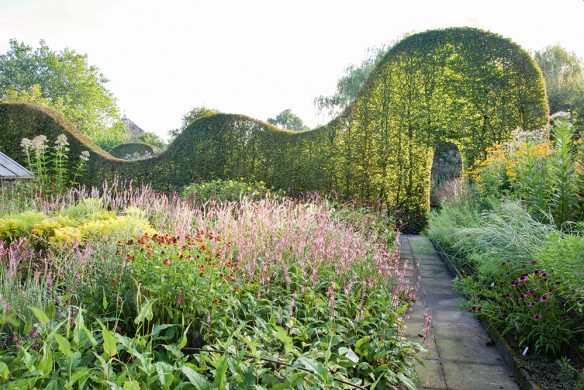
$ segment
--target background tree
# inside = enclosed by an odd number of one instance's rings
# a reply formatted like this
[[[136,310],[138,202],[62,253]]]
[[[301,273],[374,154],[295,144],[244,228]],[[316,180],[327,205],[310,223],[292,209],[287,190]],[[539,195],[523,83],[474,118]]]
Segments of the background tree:
[[[335,93],[330,96],[321,95],[314,100],[316,106],[321,113],[327,111],[330,116],[335,115],[339,113],[343,110],[357,97],[361,87],[367,79],[372,71],[382,58],[385,53],[391,48],[392,44],[387,44],[380,47],[369,48],[365,59],[358,65],[352,64],[347,67],[343,76],[338,79]]]
[[[107,149],[123,142],[126,137],[116,100],[111,92],[105,86],[108,81],[97,67],[88,64],[87,56],[68,49],[59,52],[51,51],[42,39],[36,49],[11,39],[9,51],[0,55],[0,101],[34,103],[44,105],[58,110],[79,129],[99,145]]]
[[[574,52],[570,52],[561,46],[557,44],[535,52],[535,58],[542,71],[546,84],[550,112],[567,111],[573,114],[576,118],[578,128],[584,128],[584,61],[580,58]]]
[[[154,133],[150,132],[146,132],[145,134],[137,138],[136,141],[142,142],[155,147],[161,150],[165,149],[168,145],[161,137]]]
[[[309,129],[303,122],[301,118],[294,114],[290,109],[286,109],[281,112],[274,118],[268,118],[267,122],[285,129],[295,131],[304,131]]]
[[[219,113],[221,111],[203,106],[198,107],[194,107],[187,112],[187,113],[183,115],[181,122],[181,127],[177,129],[170,130],[169,133],[172,141],[175,137],[183,131],[192,123],[198,119],[202,117]]]

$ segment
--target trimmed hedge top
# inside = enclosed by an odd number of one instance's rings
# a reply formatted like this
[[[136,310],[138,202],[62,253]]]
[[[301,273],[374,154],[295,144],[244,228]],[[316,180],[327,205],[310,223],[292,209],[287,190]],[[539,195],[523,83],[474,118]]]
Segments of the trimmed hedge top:
[[[266,182],[270,186],[298,192],[310,190],[332,191],[374,202],[382,202],[395,211],[411,232],[423,227],[429,203],[429,181],[434,146],[439,140],[457,144],[467,168],[483,157],[487,147],[508,139],[512,130],[518,127],[528,130],[540,129],[548,123],[549,110],[541,71],[527,52],[511,41],[496,34],[472,28],[451,28],[415,34],[403,40],[393,47],[374,70],[355,101],[338,117],[325,126],[306,132],[290,132],[242,115],[218,114],[204,117],[194,122],[161,154],[150,159],[131,161],[116,159],[95,145],[53,110],[26,104],[0,104],[0,149],[23,161],[20,146],[21,138],[44,134],[51,140],[63,132],[69,137],[73,154],[82,150],[91,150],[90,168],[84,180],[87,185],[96,185],[116,175],[150,183],[158,190],[176,189],[191,183],[205,180],[239,178]]]

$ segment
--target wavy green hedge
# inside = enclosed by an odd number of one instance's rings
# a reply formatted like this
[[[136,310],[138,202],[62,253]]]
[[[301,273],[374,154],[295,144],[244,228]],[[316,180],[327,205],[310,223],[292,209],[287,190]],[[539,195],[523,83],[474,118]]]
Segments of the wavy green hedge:
[[[61,132],[75,138],[73,150],[88,149],[93,151],[88,174],[84,179],[87,184],[98,184],[116,174],[139,181],[151,182],[159,190],[175,189],[192,182],[221,178],[241,178],[265,181],[268,185],[297,192],[311,190],[331,191],[369,201],[381,202],[394,210],[410,231],[418,230],[424,225],[429,203],[429,181],[434,146],[439,140],[457,144],[467,168],[483,155],[487,147],[506,140],[516,127],[531,130],[540,129],[548,123],[549,110],[541,71],[527,52],[510,40],[489,32],[471,28],[450,28],[411,35],[393,47],[374,70],[355,101],[345,112],[325,126],[307,132],[290,132],[242,115],[216,114],[194,121],[163,153],[148,160],[123,161],[113,157],[93,144],[58,114],[48,109],[22,104],[0,105],[0,132],[3,140],[0,149],[22,161],[19,144],[22,137],[30,137],[42,133],[52,138]]]

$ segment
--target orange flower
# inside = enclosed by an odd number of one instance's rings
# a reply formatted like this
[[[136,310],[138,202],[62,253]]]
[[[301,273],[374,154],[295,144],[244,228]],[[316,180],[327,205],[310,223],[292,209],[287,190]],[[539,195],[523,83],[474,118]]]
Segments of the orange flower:
[[[169,258],[165,258],[167,259],[164,259],[162,263],[167,266],[170,265],[171,262]]]

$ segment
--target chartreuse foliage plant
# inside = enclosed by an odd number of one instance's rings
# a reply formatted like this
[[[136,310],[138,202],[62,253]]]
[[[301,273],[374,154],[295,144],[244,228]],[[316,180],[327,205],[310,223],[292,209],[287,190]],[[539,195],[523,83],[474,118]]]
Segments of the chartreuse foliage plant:
[[[403,319],[416,293],[415,286],[405,282],[406,268],[400,264],[397,234],[384,215],[320,199],[306,201],[267,198],[254,201],[245,197],[239,202],[208,202],[202,207],[188,199],[152,192],[149,188],[121,190],[117,187],[107,187],[90,197],[80,189],[40,204],[39,208],[12,219],[26,219],[20,236],[0,243],[0,344],[0,387],[16,389],[86,387],[133,389],[195,388],[199,389],[256,388],[317,388],[336,389],[357,388],[414,389],[414,357],[420,346],[405,339]],[[26,233],[45,218],[77,221],[77,227],[130,214],[148,222],[156,232],[135,232],[130,236],[93,234],[96,239],[38,248],[34,236]]]
[[[411,35],[392,47],[377,64],[355,100],[342,114],[325,126],[306,132],[291,132],[241,115],[215,114],[201,117],[185,129],[163,153],[150,159],[124,162],[114,158],[90,142],[55,112],[28,105],[8,104],[0,106],[0,131],[7,139],[0,148],[18,159],[23,157],[17,147],[22,137],[65,132],[77,141],[71,149],[88,148],[92,153],[84,184],[97,185],[114,175],[149,183],[162,190],[179,188],[195,182],[243,177],[247,181],[264,181],[268,186],[298,192],[315,190],[328,191],[370,202],[380,202],[396,212],[400,223],[406,223],[407,230],[417,230],[423,225],[429,205],[430,172],[434,145],[439,141],[452,142],[459,148],[465,168],[470,167],[484,156],[487,147],[508,140],[512,129],[539,129],[547,124],[549,114],[542,74],[528,53],[510,40],[489,32],[471,28],[450,28]]]
[[[151,234],[155,233],[144,213],[135,207],[129,207],[119,214],[113,211],[105,210],[102,203],[99,199],[87,198],[79,204],[73,205],[51,215],[30,211],[12,215],[7,215],[0,217],[0,240],[9,243],[20,238],[25,238],[39,246],[44,247],[48,245],[59,245],[106,239],[126,239],[146,233]]]

